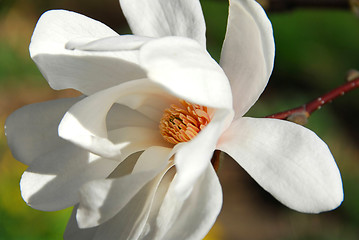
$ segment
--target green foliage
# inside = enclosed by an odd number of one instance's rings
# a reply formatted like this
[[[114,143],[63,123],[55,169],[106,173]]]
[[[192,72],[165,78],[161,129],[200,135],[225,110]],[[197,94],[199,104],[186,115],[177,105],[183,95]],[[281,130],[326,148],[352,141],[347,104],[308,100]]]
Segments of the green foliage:
[[[14,4],[15,0],[0,0],[0,18],[1,16],[1,15],[6,14],[9,9],[10,9],[13,4]]]
[[[298,82],[303,86],[314,87],[322,89],[334,87],[338,85],[335,81],[342,81],[346,73],[349,69],[358,67],[359,57],[359,44],[357,44],[359,37],[359,21],[354,15],[349,12],[341,11],[308,10],[306,11],[296,11],[279,14],[272,14],[269,16],[273,25],[276,44],[276,48],[275,77],[283,80],[281,84],[290,81],[287,85],[292,84],[293,81]]]
[[[0,43],[0,86],[22,84],[27,83],[36,84],[41,75],[39,71],[34,63],[29,56],[23,56],[6,41],[2,40]]]
[[[201,1],[202,7],[204,13],[206,24],[207,29],[206,30],[207,44],[207,48],[212,57],[218,62],[219,62],[222,45],[224,38],[226,30],[227,19],[228,9],[228,4],[224,1],[211,1],[205,0],[207,1]]]

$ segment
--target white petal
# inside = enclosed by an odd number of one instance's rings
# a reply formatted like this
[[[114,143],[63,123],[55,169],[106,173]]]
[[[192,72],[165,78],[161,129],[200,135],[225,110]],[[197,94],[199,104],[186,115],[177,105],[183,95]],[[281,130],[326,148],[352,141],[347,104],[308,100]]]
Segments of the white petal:
[[[311,131],[299,125],[287,121],[272,119],[262,119],[242,118],[234,122],[223,135],[220,141],[218,148],[227,153],[234,159],[265,189],[281,202],[287,206],[298,211],[312,213],[316,213],[333,209],[340,205],[343,199],[343,191],[340,173],[336,164],[326,144]]]
[[[116,101],[124,104],[132,108],[146,111],[148,106],[152,109],[151,116],[158,119],[157,122],[159,121],[164,109],[170,105],[174,98],[166,93],[153,83],[145,79],[143,80],[137,80],[125,83],[99,92],[88,97],[76,104],[66,113],[59,126],[59,135],[63,138],[81,146],[99,155],[110,158],[120,155],[123,148],[127,146],[129,142],[115,144],[107,138],[106,118],[107,114],[111,107]],[[155,95],[161,100],[151,101],[147,101]]]
[[[30,54],[44,76],[53,89],[75,88],[87,95],[105,88],[110,87],[122,82],[134,79],[142,78],[146,75],[140,67],[135,64],[138,62],[138,50],[131,50],[134,46],[130,44],[132,39],[136,43],[140,38],[127,36],[121,37],[115,32],[103,24],[77,13],[63,10],[54,10],[46,12],[42,15],[37,24],[32,37],[30,47]],[[127,49],[123,51],[110,51],[115,47],[119,49],[119,45]],[[111,45],[107,44],[111,41]]]
[[[33,160],[42,155],[57,148],[62,147],[66,142],[58,136],[57,129],[59,122],[67,110],[74,104],[82,98],[69,98],[67,99],[63,99],[28,105],[14,112],[7,118],[5,126],[5,133],[7,137],[8,145],[10,148],[14,157],[18,160],[27,165],[29,165]]]
[[[41,156],[40,158],[34,160],[29,167],[24,173],[21,179],[20,186],[23,199],[33,208],[46,211],[53,211],[63,209],[71,206],[75,204],[80,200],[79,195],[79,190],[81,186],[87,182],[97,179],[106,178],[117,166],[118,162],[101,158],[82,149],[77,147],[70,143],[66,143],[68,144]]]
[[[175,180],[176,190],[179,198],[186,198],[191,191],[194,184],[197,180],[211,163],[211,159],[218,140],[222,133],[227,127],[233,118],[233,112],[225,110],[217,110],[210,123],[202,130],[199,133],[195,138],[179,147],[175,157],[175,162],[178,174]]]
[[[148,149],[141,155],[136,164],[132,174],[120,178],[112,179],[107,179],[91,182],[83,186],[81,190],[81,199],[77,215],[78,224],[82,229],[99,225],[113,217],[136,195],[139,190],[167,166],[169,155],[172,149],[160,147],[154,147]]]
[[[222,69],[211,57],[206,50],[201,47],[198,43],[190,39],[178,37],[166,37],[161,39],[152,41],[146,44],[141,48],[140,55],[140,64],[147,70],[147,74],[150,79],[161,85],[177,97],[191,102],[209,107],[222,108],[232,108],[232,99],[230,87],[228,80]]]
[[[151,182],[142,189],[119,213],[111,219],[103,224],[99,225],[98,229],[93,240],[101,240],[106,239],[106,240],[129,239],[138,239],[144,227],[146,218],[145,219],[145,215],[149,212],[149,204],[150,200],[149,197],[153,191],[153,183]]]
[[[151,208],[155,205],[154,200],[157,200],[154,194],[163,194],[166,190],[173,176],[173,171],[168,172],[171,168],[172,165],[169,165],[168,169],[165,170],[140,190],[137,194],[117,215],[105,223],[100,225],[95,237],[94,240],[101,240],[106,239],[106,240],[129,239],[141,239],[141,235],[146,231],[146,222],[150,213]],[[160,189],[161,193],[158,192]]]
[[[230,3],[227,31],[223,47],[220,64],[224,70],[231,83],[235,111],[238,118],[246,113],[250,107],[254,104],[266,86],[272,71],[274,59],[274,42],[271,24],[264,11],[256,1],[250,0],[231,0]]]
[[[161,180],[161,181],[156,190],[150,210],[146,220],[146,223],[143,230],[141,234],[141,240],[151,239],[155,239],[155,235],[157,234],[159,230],[157,224],[157,217],[160,209],[161,209],[163,202],[164,199],[167,194],[172,182],[174,177],[175,177],[176,171],[174,167],[172,167],[172,168],[168,170]]]
[[[161,135],[158,128],[153,129],[140,127],[127,127],[125,128],[117,129],[109,132],[109,137],[108,135],[110,141],[117,145],[123,146],[121,149],[121,159],[127,158],[131,154],[140,151],[144,150],[152,146],[165,146],[170,147],[171,145],[166,142]]]
[[[126,106],[119,104],[114,104],[111,108],[107,115],[106,122],[108,132],[109,131],[125,127],[142,127],[151,128],[153,129],[158,128],[158,122],[151,119],[137,111],[130,108]]]
[[[77,207],[76,205],[73,209],[72,213],[66,227],[63,237],[64,240],[85,240],[92,239],[94,236],[98,227],[84,229],[80,229],[78,226],[76,218]]]
[[[108,51],[137,50],[145,43],[151,40],[151,38],[131,35],[124,35],[118,36],[107,37],[92,41],[87,38],[76,38],[66,43],[65,48],[71,50],[95,51]]]
[[[213,225],[222,207],[222,190],[217,176],[211,164],[196,183],[192,192],[188,199],[184,201],[179,199],[176,193],[173,185],[171,185],[164,199],[158,214],[152,217],[153,222],[148,235],[143,239],[181,239],[192,240],[203,239]]]
[[[129,156],[117,166],[115,170],[107,177],[110,178],[119,178],[127,175],[132,173],[133,169],[142,153],[143,153],[143,151],[139,151],[134,153]]]
[[[133,33],[140,36],[158,37],[171,36],[181,36],[191,38],[199,42],[204,48],[206,43],[205,34],[205,23],[200,3],[198,0],[184,0],[180,1],[176,0],[140,0],[136,1],[130,0],[120,0],[121,7]]]
[[[136,163],[132,172],[134,174],[147,171],[154,170],[158,171],[158,169],[163,169],[163,167],[169,164],[169,160],[173,155],[173,149],[171,148],[161,147],[157,146],[153,146],[145,150],[141,155]]]
[[[79,38],[98,39],[109,37],[119,36],[117,33],[102,23],[77,13],[64,10],[50,10],[43,14],[38,21],[31,41],[31,48],[32,54],[36,54],[47,51],[50,51],[54,53],[62,53],[66,43],[70,40],[79,39]],[[51,46],[52,50],[49,50]]]

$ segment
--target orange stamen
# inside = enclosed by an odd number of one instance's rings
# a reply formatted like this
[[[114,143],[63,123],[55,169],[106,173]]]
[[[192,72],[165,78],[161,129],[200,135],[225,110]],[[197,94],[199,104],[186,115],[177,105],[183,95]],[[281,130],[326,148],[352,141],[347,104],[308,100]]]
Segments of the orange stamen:
[[[159,126],[161,134],[165,140],[173,144],[190,141],[192,139],[211,121],[210,117],[207,111],[207,107],[201,106],[196,104],[192,104],[188,102],[183,100],[179,100],[182,106],[178,106],[173,103],[169,108],[165,110]]]

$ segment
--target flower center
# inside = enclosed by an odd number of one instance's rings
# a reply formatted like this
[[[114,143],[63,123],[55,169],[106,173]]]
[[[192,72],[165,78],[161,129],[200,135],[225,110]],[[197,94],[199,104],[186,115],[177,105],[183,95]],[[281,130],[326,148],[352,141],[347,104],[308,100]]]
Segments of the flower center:
[[[164,110],[164,113],[159,125],[160,131],[164,139],[169,142],[173,144],[190,141],[193,138],[210,122],[210,117],[207,111],[207,107],[189,103],[189,102],[183,100],[179,100],[182,106],[178,106],[173,104],[168,108]]]

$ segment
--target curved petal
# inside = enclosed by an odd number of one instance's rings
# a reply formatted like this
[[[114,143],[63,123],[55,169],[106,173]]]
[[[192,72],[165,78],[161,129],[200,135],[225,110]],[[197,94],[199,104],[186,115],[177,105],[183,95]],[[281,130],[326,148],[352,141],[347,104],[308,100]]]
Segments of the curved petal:
[[[116,167],[119,163],[113,160],[105,159],[90,153],[68,142],[66,145],[41,156],[33,161],[27,170],[23,173],[20,184],[22,197],[27,204],[36,209],[47,211],[53,211],[63,209],[74,205],[80,200],[79,195],[80,187],[87,182],[97,179],[106,178]]]
[[[148,225],[146,224],[150,211],[154,207],[159,203],[154,201],[158,201],[161,202],[173,177],[172,164],[154,179],[141,189],[134,197],[115,217],[100,225],[93,240],[100,240],[104,239],[108,240],[127,239],[140,239],[147,231]]]
[[[152,146],[165,146],[170,147],[171,145],[166,142],[161,135],[158,129],[152,129],[140,127],[128,127],[124,128],[118,129],[109,132],[108,139],[116,145],[123,146],[121,149],[121,160],[126,158],[133,153],[144,150]]]
[[[13,113],[7,118],[5,126],[5,134],[7,137],[8,145],[11,150],[14,157],[18,160],[27,165],[31,164],[32,161],[42,155],[66,144],[66,142],[58,136],[57,129],[59,123],[64,114],[70,107],[82,98],[69,98],[67,99],[62,99],[28,105],[19,109]]]
[[[209,165],[204,173],[196,183],[192,192],[188,199],[184,201],[179,199],[176,193],[173,185],[170,186],[158,212],[157,215],[152,216],[149,220],[150,226],[148,233],[143,239],[181,239],[192,240],[203,239],[214,224],[222,206],[222,190],[217,176],[212,166]]]
[[[140,64],[147,70],[147,74],[150,79],[162,86],[179,98],[184,99],[190,102],[210,107],[219,108],[232,108],[232,97],[229,82],[223,71],[220,67],[211,57],[206,50],[201,47],[198,43],[190,39],[178,37],[166,37],[161,39],[152,41],[144,45],[140,51]]]
[[[181,36],[191,38],[197,41],[205,48],[206,44],[205,33],[205,22],[200,3],[198,0],[185,0],[181,1],[175,0],[141,0],[137,1],[129,0],[120,0],[121,7],[133,33],[140,36],[158,37],[171,36]]]
[[[336,164],[326,144],[311,131],[299,125],[287,121],[272,119],[261,119],[243,118],[233,122],[226,132],[222,136],[218,149],[227,153],[234,159],[265,189],[281,202],[287,206],[298,211],[312,213],[316,213],[331,210],[339,206],[343,199],[343,191],[340,173]]]
[[[77,214],[77,218],[80,228],[86,228],[96,226],[105,222],[116,215],[137,193],[145,185],[167,166],[171,149],[162,147],[153,147],[146,150],[140,157],[137,162],[133,173],[129,175],[114,179],[108,179],[100,180],[88,183],[81,188],[81,200]],[[142,171],[138,168],[144,168]],[[138,165],[144,165],[142,167]]]
[[[93,239],[94,236],[98,227],[89,228],[85,229],[80,229],[78,226],[76,218],[77,206],[75,206],[72,211],[72,213],[66,227],[63,237],[64,240],[84,240]]]
[[[110,179],[115,178],[119,178],[127,175],[132,173],[133,169],[142,153],[143,153],[143,151],[139,151],[134,153],[129,156],[117,166],[115,170],[107,177]]]
[[[87,38],[76,38],[66,43],[65,48],[69,50],[96,51],[94,52],[110,51],[137,50],[145,43],[151,40],[152,38],[136,36],[132,35],[121,35],[123,36],[118,36],[106,37],[92,41]]]
[[[130,144],[130,142],[124,142],[117,144],[111,142],[107,135],[106,118],[107,114],[111,107],[116,101],[124,104],[134,109],[147,110],[148,105],[152,111],[150,115],[159,120],[163,113],[163,110],[172,103],[174,98],[166,93],[155,84],[145,79],[141,80],[136,80],[119,85],[99,92],[88,97],[76,104],[66,113],[59,126],[59,135],[63,138],[72,142],[99,155],[109,158],[112,158],[121,155],[123,148]],[[149,101],[150,98],[155,95],[162,101]],[[142,137],[140,136],[131,136],[134,137]],[[141,109],[144,105],[145,109]]]
[[[128,127],[140,127],[151,128],[153,129],[158,128],[158,121],[155,121],[149,118],[145,115],[124,105],[118,104],[114,104],[111,108],[107,114],[106,122],[107,130],[109,131],[121,128]]]
[[[252,0],[231,0],[230,3],[227,31],[223,46],[220,63],[231,83],[235,112],[236,110],[236,118],[244,115],[255,102],[263,91],[267,83],[272,71],[274,59],[274,42],[271,24],[264,11],[256,1]]]
[[[34,31],[31,41],[30,48],[30,54],[42,73],[49,83],[52,88],[57,89],[73,88],[78,90],[87,95],[92,93],[118,84],[122,82],[134,79],[142,78],[146,75],[141,68],[136,64],[138,61],[138,52],[131,43],[131,40],[138,42],[138,37],[131,37],[129,36],[121,37],[115,32],[103,24],[80,14],[63,10],[53,10],[44,13],[39,20]],[[122,45],[125,51],[103,51],[107,49],[112,50],[112,45],[116,46]],[[106,40],[101,41],[102,37]],[[111,39],[111,45],[108,44]]]
[[[181,145],[175,155],[175,162],[177,170],[177,175],[174,181],[178,197],[185,199],[192,190],[193,186],[197,180],[211,163],[211,159],[219,138],[224,130],[227,128],[233,117],[233,112],[226,110],[217,110],[214,115],[211,121],[204,129],[200,131],[198,135],[190,141]]]

